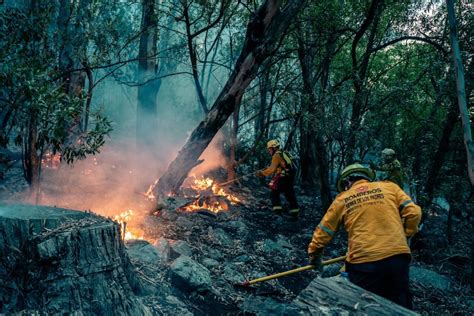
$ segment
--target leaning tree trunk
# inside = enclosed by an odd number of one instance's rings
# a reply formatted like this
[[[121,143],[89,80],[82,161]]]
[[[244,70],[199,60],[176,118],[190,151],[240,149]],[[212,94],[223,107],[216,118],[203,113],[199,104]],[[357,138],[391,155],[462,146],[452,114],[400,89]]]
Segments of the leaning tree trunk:
[[[88,213],[44,206],[24,205],[0,205],[0,314],[48,315],[53,314],[95,315],[150,315],[149,311],[134,294],[140,294],[144,289],[126,253],[121,237],[119,225],[108,219]]]
[[[292,20],[302,8],[306,1],[302,0],[290,1],[282,11],[280,11],[281,0],[266,0],[251,19],[247,27],[246,35],[240,55],[236,62],[233,72],[205,118],[194,130],[186,143],[168,169],[160,179],[156,188],[157,194],[164,194],[176,192],[179,188],[191,169],[200,163],[198,159],[215,135],[235,109],[238,102],[248,86],[255,77],[259,68],[267,57],[276,49],[280,39]]]

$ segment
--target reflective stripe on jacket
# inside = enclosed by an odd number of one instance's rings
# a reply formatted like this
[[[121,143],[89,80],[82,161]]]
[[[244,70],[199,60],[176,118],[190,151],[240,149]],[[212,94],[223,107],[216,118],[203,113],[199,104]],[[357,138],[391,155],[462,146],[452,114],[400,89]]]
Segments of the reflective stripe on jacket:
[[[351,263],[359,263],[377,261],[393,255],[405,253],[410,254],[410,250],[407,244],[407,237],[413,236],[418,230],[418,225],[421,219],[421,210],[400,187],[393,183],[388,181],[370,182],[366,180],[359,180],[348,190],[339,194],[330,206],[320,223],[315,230],[307,253],[312,253],[318,249],[324,248],[332,239],[341,222],[348,233],[349,246],[346,260]]]
[[[267,176],[274,174],[276,175],[279,174],[285,175],[285,172],[283,172],[287,167],[286,161],[284,159],[281,150],[276,150],[272,157],[271,165],[262,171],[262,175]]]

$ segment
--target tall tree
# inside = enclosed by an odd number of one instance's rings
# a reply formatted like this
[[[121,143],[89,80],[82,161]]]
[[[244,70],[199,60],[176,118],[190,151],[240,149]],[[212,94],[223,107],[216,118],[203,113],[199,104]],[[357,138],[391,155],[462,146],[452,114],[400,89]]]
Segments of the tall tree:
[[[138,79],[139,83],[137,95],[138,102],[137,107],[136,133],[137,143],[145,145],[151,144],[156,136],[149,132],[154,130],[157,123],[157,109],[156,98],[161,85],[161,80],[156,78],[158,73],[157,52],[157,39],[158,35],[157,22],[158,17],[156,7],[155,0],[142,0],[142,9],[141,32],[140,38],[138,60]]]
[[[292,20],[304,6],[306,0],[295,0],[288,3],[283,10],[279,10],[282,2],[278,0],[266,0],[255,13],[248,24],[245,38],[241,51],[231,75],[211,109],[202,122],[196,127],[185,145],[160,179],[156,188],[159,194],[164,194],[177,191],[192,168],[199,164],[198,158],[208,145],[216,133],[224,124],[233,111],[248,86],[255,77],[259,68],[268,56],[272,54],[277,47],[280,39]]]
[[[458,103],[462,122],[464,138],[464,143],[466,151],[468,172],[471,186],[471,193],[474,186],[474,144],[472,138],[471,124],[470,117],[467,105],[463,67],[457,34],[456,20],[453,0],[446,0],[450,33],[450,39],[456,82]],[[471,242],[471,288],[474,289],[474,239]]]

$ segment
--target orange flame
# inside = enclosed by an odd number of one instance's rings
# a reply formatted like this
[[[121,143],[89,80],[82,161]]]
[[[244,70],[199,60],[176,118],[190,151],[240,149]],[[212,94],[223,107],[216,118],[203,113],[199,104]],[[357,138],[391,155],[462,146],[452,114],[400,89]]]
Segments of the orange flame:
[[[153,191],[157,184],[159,180],[160,179],[156,179],[154,183],[149,186],[148,190],[144,193],[145,197],[146,197],[150,200],[156,200],[156,196],[154,195]]]
[[[199,192],[206,190],[211,190],[215,197],[223,197],[228,200],[231,204],[235,204],[241,201],[237,197],[227,192],[217,184],[210,178],[204,178],[198,179],[194,177],[192,185],[191,183],[191,188],[197,191],[198,195],[195,197],[199,197]],[[214,213],[218,213],[222,211],[227,211],[228,207],[227,203],[218,199],[212,197],[208,199],[198,199],[180,210],[187,211],[194,211],[200,209],[206,209]]]
[[[120,224],[122,229],[122,238],[125,240],[138,239],[142,240],[144,239],[143,234],[136,231],[136,230],[132,229],[129,227],[127,227],[127,222],[128,222],[132,221],[133,211],[129,209],[129,210],[123,212],[113,217],[113,220]]]

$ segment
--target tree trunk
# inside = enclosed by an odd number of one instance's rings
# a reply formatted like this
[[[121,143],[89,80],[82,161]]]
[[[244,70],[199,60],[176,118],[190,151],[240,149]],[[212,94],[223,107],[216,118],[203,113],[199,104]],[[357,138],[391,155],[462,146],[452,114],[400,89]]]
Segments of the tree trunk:
[[[382,4],[383,0],[373,0],[371,4],[366,18],[355,36],[352,46],[351,53],[352,57],[353,79],[352,78],[355,93],[353,100],[346,154],[344,163],[348,164],[353,162],[357,143],[357,137],[360,131],[360,126],[362,115],[362,107],[366,100],[368,91],[365,85],[369,63],[371,55],[370,52],[373,47],[378,24],[382,11]],[[359,41],[364,35],[370,25],[372,25],[364,54],[360,63],[357,60],[357,49]]]
[[[302,182],[308,186],[319,184],[321,199],[323,208],[327,209],[331,203],[332,199],[329,182],[329,166],[326,147],[325,146],[321,128],[319,128],[318,123],[324,121],[324,105],[318,101],[314,92],[313,84],[315,77],[311,71],[314,55],[312,51],[307,51],[304,43],[309,42],[307,38],[298,37],[298,54],[302,74],[303,84],[302,102],[301,109],[302,113],[301,146],[301,153],[300,157]]]
[[[260,66],[276,47],[280,39],[292,20],[303,7],[305,0],[297,0],[289,2],[284,9],[280,11],[281,0],[266,0],[249,22],[241,52],[231,75],[211,109],[202,122],[195,128],[187,142],[178,154],[165,173],[160,179],[156,188],[158,194],[164,194],[177,191],[192,168],[199,164],[198,158],[211,141],[214,136],[234,110],[238,102],[248,86],[255,77]]]
[[[456,23],[453,0],[447,0],[448,17],[450,32],[450,36],[453,60],[455,77],[456,79],[457,95],[459,108],[461,115],[467,159],[468,174],[472,186],[474,186],[474,145],[473,143],[469,111],[467,105],[465,84],[463,67],[457,34]]]
[[[312,315],[340,315],[344,314],[353,315],[401,315],[418,315],[418,314],[377,295],[367,291],[340,277],[333,277],[331,278],[315,278],[298,296],[293,303],[305,314]]]
[[[204,114],[208,114],[209,110],[207,106],[207,102],[204,95],[201,83],[199,77],[197,66],[197,53],[193,42],[193,38],[191,32],[191,23],[189,15],[189,5],[185,2],[183,13],[185,21],[185,25],[188,49],[190,57],[192,71],[192,75],[199,103]]]
[[[0,314],[43,314],[150,315],[149,310],[135,297],[144,289],[126,253],[118,225],[110,220],[88,213],[44,206],[22,205],[2,205],[0,209],[0,230],[2,234],[2,241],[0,245],[0,303]]]
[[[84,21],[91,4],[91,0],[79,0],[77,7],[77,12],[74,20],[71,20],[75,6],[71,6],[71,1],[65,0],[61,0],[60,3],[57,24],[61,40],[59,54],[59,67],[61,72],[65,74],[63,78],[63,89],[65,93],[71,97],[82,100],[82,94],[85,84],[86,76],[86,72],[82,71],[72,71],[75,69],[82,68],[84,60],[80,60],[79,56],[84,55],[87,48],[87,43],[85,26],[87,22]],[[77,136],[83,131],[84,122],[82,122],[84,116],[82,112],[76,116],[72,122],[68,122],[67,128],[69,135],[67,143],[72,145],[76,140]]]
[[[137,94],[137,113],[136,134],[137,144],[145,146],[152,144],[157,137],[151,132],[156,130],[157,118],[157,109],[156,98],[161,85],[161,80],[156,79],[158,66],[156,61],[157,49],[157,16],[154,0],[144,0],[143,3],[141,27],[142,32],[140,38],[138,61],[138,77],[140,85]]]
[[[227,181],[234,181],[236,173],[235,170],[237,161],[236,160],[236,148],[238,140],[237,138],[238,130],[239,117],[240,107],[240,100],[233,114],[232,119],[232,123],[230,133],[230,151],[228,163],[227,168]]]
[[[450,105],[447,116],[446,121],[444,125],[443,131],[440,139],[438,145],[436,152],[434,156],[431,160],[432,161],[427,177],[427,179],[424,191],[424,202],[422,199],[421,204],[427,206],[431,201],[433,197],[434,190],[437,182],[437,179],[443,165],[445,156],[449,149],[449,143],[450,137],[453,131],[456,124],[458,118],[458,114],[456,110],[456,103],[454,99]]]

